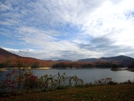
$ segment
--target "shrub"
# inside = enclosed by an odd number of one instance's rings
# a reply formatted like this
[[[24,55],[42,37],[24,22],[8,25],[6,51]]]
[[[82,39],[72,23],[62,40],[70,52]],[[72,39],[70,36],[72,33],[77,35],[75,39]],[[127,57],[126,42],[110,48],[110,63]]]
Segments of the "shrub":
[[[112,78],[107,78],[103,79],[97,80],[93,83],[96,85],[100,85],[111,84],[111,85],[114,84],[118,84],[116,82],[112,81]]]
[[[23,69],[24,70],[17,71],[13,71],[10,73],[6,74],[6,79],[2,81],[1,86],[0,88],[1,92],[8,92],[18,90],[45,90],[43,91],[58,89],[62,89],[68,87],[72,87],[72,86],[76,87],[84,85],[83,84],[83,80],[79,79],[76,75],[74,76],[68,76],[68,78],[64,72],[62,75],[59,73],[55,75],[47,75],[47,74],[43,76],[42,76],[39,78],[32,73],[31,71],[27,71]]]
[[[0,85],[0,91],[2,92],[13,91],[15,89],[16,85],[16,81],[14,77],[14,74],[16,74],[16,71],[14,69],[11,73],[7,73],[6,75],[6,79],[4,81],[3,79]]]

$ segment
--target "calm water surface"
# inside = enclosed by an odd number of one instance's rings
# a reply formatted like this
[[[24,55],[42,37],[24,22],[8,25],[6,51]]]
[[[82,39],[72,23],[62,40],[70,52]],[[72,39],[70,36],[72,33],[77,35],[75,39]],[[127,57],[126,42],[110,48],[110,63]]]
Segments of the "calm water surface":
[[[79,78],[84,80],[84,82],[95,82],[93,81],[98,80],[104,78],[112,78],[114,81],[119,82],[123,82],[128,80],[132,80],[133,82],[134,78],[134,72],[126,71],[112,71],[109,69],[84,69],[68,70],[62,70],[53,69],[49,70],[36,70],[32,71],[36,74],[34,75],[41,76],[44,74],[50,74],[54,75],[58,73],[59,72],[60,74],[65,73],[66,73],[67,76],[72,76],[77,75]]]
[[[59,73],[61,74],[66,73],[66,76],[73,76],[75,75],[81,79],[83,79],[85,83],[88,82],[88,83],[91,82],[95,82],[93,81],[98,80],[104,78],[112,78],[113,81],[119,82],[123,82],[129,80],[134,81],[134,72],[128,71],[127,70],[121,71],[112,71],[109,69],[83,69],[67,70],[61,70],[55,69],[51,69],[49,70],[33,70],[33,73],[37,76],[39,77],[44,75],[47,74],[55,75],[55,74]],[[5,78],[5,74],[8,72],[11,72],[11,69],[10,71],[2,72],[0,72],[0,80],[4,79]]]

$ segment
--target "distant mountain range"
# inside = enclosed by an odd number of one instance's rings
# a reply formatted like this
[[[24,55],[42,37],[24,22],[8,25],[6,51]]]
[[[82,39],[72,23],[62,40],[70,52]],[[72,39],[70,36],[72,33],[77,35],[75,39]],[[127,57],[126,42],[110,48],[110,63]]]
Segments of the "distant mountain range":
[[[57,60],[56,62],[73,62],[71,60],[59,59],[61,60]]]
[[[43,60],[27,57],[25,57],[19,56],[8,51],[1,48],[0,49],[0,63],[4,62],[2,61],[8,61],[6,59],[12,58],[12,60],[15,60],[15,58],[23,58],[27,60],[28,61],[32,61],[28,63],[30,64],[31,63],[38,62],[44,66],[45,64],[46,62],[48,67],[51,63],[52,66],[52,63],[59,62],[74,62],[70,60],[63,60],[65,59],[61,60],[58,60],[54,62],[55,61],[49,60]],[[128,57],[129,56],[119,55],[121,56],[109,57],[95,58],[93,58],[81,59],[76,62],[82,61],[80,62],[92,62],[90,63],[94,62],[98,62],[96,61],[102,62],[100,61],[105,62],[111,62],[119,64],[121,64],[127,67],[133,62],[134,62],[134,58]]]
[[[121,64],[128,67],[133,61],[134,63],[134,58],[128,57],[129,56],[119,55],[121,56],[109,57],[95,58],[90,58],[78,60],[78,61],[89,62],[101,61],[110,62]]]

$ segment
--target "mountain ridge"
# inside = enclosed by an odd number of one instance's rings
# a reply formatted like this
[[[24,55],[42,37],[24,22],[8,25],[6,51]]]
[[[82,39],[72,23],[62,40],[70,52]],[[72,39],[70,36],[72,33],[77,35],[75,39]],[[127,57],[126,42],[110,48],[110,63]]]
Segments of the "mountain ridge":
[[[91,63],[99,61],[102,62],[111,62],[119,64],[121,64],[127,67],[133,62],[134,62],[134,58],[123,55],[118,55],[120,56],[106,57],[96,58],[92,58],[80,59],[76,61],[79,62],[91,62]],[[42,63],[40,64],[45,64],[42,62],[47,61],[47,63],[50,62],[55,62],[52,60],[43,60],[30,57],[25,57],[17,55],[8,51],[4,49],[0,48],[0,59],[1,57],[0,64],[5,58],[5,62],[7,58],[16,58],[16,57],[28,59],[26,60],[30,61],[36,61]],[[70,60],[65,60],[64,59],[55,61],[56,62],[74,62]],[[32,63],[34,62],[30,62]]]
[[[89,62],[102,61],[111,62],[115,62],[120,64],[124,64],[123,65],[128,67],[133,61],[134,63],[134,58],[123,55],[119,55],[119,56],[108,57],[94,58],[81,59],[77,61]]]
[[[0,47],[0,56],[9,57],[20,57],[20,56],[10,52]]]
[[[30,57],[26,57],[20,56],[16,54],[10,52],[2,48],[0,48],[0,66],[3,66],[1,67],[5,66],[9,66],[13,67],[17,66],[18,62],[20,62],[24,64],[25,65],[26,64],[28,66],[37,65],[41,67],[50,67],[54,62],[55,61],[47,60],[43,60]]]

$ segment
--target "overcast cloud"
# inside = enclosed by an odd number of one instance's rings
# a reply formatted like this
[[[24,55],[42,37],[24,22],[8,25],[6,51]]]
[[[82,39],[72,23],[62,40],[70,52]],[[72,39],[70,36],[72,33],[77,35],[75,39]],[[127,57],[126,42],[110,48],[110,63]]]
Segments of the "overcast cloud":
[[[97,58],[106,56],[110,56],[125,55],[130,56],[134,58],[134,34],[133,36],[134,30],[134,1],[132,0],[72,0],[16,0],[0,0],[0,47],[12,51],[16,52],[20,50],[27,51],[28,49],[28,56],[43,59],[65,59],[76,60],[84,58],[93,58],[93,57]]]

